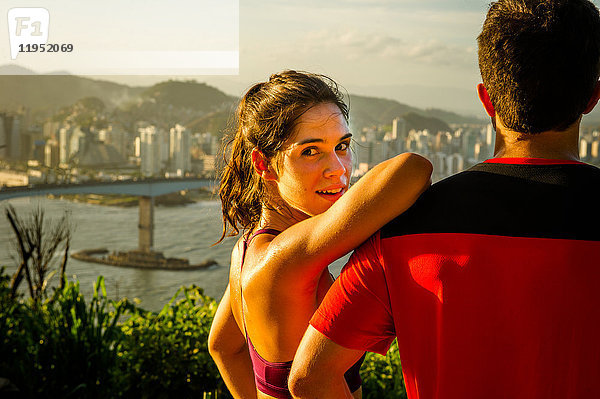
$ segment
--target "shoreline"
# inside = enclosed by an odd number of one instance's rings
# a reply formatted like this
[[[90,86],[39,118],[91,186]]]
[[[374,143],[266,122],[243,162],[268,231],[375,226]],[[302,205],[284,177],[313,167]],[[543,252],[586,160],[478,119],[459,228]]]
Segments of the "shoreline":
[[[128,251],[114,251],[111,253],[107,248],[96,248],[79,251],[70,255],[71,258],[85,262],[102,264],[119,267],[126,267],[150,270],[164,270],[179,271],[205,269],[212,266],[218,266],[218,263],[213,259],[207,259],[200,263],[196,264],[190,264],[187,258],[165,258],[161,252],[132,250]]]
[[[83,203],[106,206],[114,206],[126,208],[129,207],[137,207],[139,204],[139,197],[135,196],[116,194],[68,194],[58,195],[48,194],[47,199],[60,199],[79,203]],[[155,197],[154,205],[171,207],[178,206],[182,206],[204,201],[213,201],[218,199],[217,195],[203,189],[194,189],[171,193]]]

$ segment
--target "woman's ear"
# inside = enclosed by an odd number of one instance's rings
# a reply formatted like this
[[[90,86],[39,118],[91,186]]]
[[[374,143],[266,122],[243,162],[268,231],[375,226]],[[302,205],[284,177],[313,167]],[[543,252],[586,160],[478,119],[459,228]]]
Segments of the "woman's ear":
[[[491,118],[495,117],[495,109],[491,102],[488,92],[483,83],[478,83],[477,88],[478,96],[486,111],[486,112]]]
[[[268,180],[277,180],[277,175],[271,166],[269,161],[266,158],[262,152],[255,148],[252,151],[251,157],[253,166],[256,173],[258,173],[263,179]]]

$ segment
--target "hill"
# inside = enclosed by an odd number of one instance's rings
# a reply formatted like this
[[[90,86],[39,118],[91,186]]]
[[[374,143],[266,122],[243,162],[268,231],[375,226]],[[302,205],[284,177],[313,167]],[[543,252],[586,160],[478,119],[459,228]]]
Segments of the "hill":
[[[195,132],[209,132],[218,135],[222,135],[230,126],[233,122],[234,107],[233,106],[227,109],[213,112],[191,121],[185,125],[187,128]]]
[[[234,102],[235,98],[227,95],[219,90],[204,83],[199,83],[195,81],[176,81],[171,80],[153,85],[141,93],[141,98],[155,102],[160,105],[169,105],[175,107],[187,108],[198,111],[206,111],[219,108],[224,104]]]
[[[71,105],[81,98],[96,96],[109,106],[115,106],[128,100],[138,97],[142,89],[105,81],[92,79],[71,75],[25,75],[25,69],[10,65],[8,66],[0,67],[2,73],[11,73],[15,75],[0,75],[0,110],[15,110],[23,106],[37,113],[41,112],[51,114],[63,107]]]
[[[149,87],[134,87],[105,81],[70,75],[26,75],[31,72],[13,65],[0,67],[0,73],[13,73],[13,75],[0,75],[0,110],[14,110],[24,107],[30,110],[35,119],[42,121],[59,114],[66,107],[70,107],[83,98],[95,97],[105,103],[107,117],[129,130],[139,121],[146,121],[167,128],[177,123],[185,125],[193,131],[210,132],[221,135],[231,121],[237,98],[226,94],[214,87],[194,81],[165,81]],[[349,94],[352,129],[359,130],[366,126],[389,125],[395,117],[406,116],[409,128],[434,130],[439,129],[448,129],[448,124],[459,123],[481,123],[485,121],[438,109],[422,109],[401,103],[394,100]]]

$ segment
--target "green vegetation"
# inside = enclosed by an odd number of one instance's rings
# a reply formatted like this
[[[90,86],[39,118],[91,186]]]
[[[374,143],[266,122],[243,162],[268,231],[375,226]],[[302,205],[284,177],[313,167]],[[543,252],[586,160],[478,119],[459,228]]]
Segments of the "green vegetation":
[[[157,314],[134,308],[131,317],[120,326],[124,336],[116,347],[119,364],[125,380],[127,397],[198,397],[204,392],[215,392],[220,397],[225,396],[226,388],[213,361],[208,352],[207,342],[210,329],[217,305],[213,299],[204,295],[202,289],[194,286],[180,288],[167,305]],[[174,303],[181,293],[183,297]]]
[[[397,341],[395,339],[385,357],[374,353],[368,353],[364,362],[361,368],[361,376],[363,380],[363,399],[406,399],[407,397],[403,377]]]
[[[208,352],[206,343],[216,304],[214,300],[204,295],[202,289],[194,286],[180,289],[159,314],[143,310],[126,299],[114,301],[107,298],[103,277],[99,277],[89,303],[81,294],[78,282],[65,282],[63,289],[55,289],[51,295],[38,300],[11,297],[9,278],[2,269],[0,273],[0,377],[7,378],[20,391],[18,397],[137,398],[197,397],[203,394],[208,397],[230,397]]]
[[[86,300],[80,291],[79,282],[64,281],[64,286],[36,300],[11,295],[9,277],[1,268],[0,273],[0,377],[8,379],[19,390],[14,397],[109,398],[166,398],[173,397],[226,398],[230,396],[207,350],[207,338],[217,305],[213,299],[203,294],[202,289],[195,286],[180,288],[159,313],[147,311],[125,298],[118,301],[108,299],[103,277],[97,278],[91,299]],[[364,399],[405,398],[398,351],[395,343],[386,357],[369,353],[362,369]],[[10,392],[0,391],[0,396],[10,396]]]

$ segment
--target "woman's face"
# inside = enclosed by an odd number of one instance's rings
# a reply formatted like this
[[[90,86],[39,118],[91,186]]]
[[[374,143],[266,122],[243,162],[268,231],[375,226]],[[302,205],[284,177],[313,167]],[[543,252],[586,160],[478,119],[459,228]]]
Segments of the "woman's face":
[[[289,206],[310,216],[322,213],[326,210],[347,191],[350,179],[352,158],[349,146],[351,135],[343,115],[337,106],[331,102],[314,106],[304,113],[298,120],[291,137],[285,144],[278,170],[276,182],[280,196]]]

